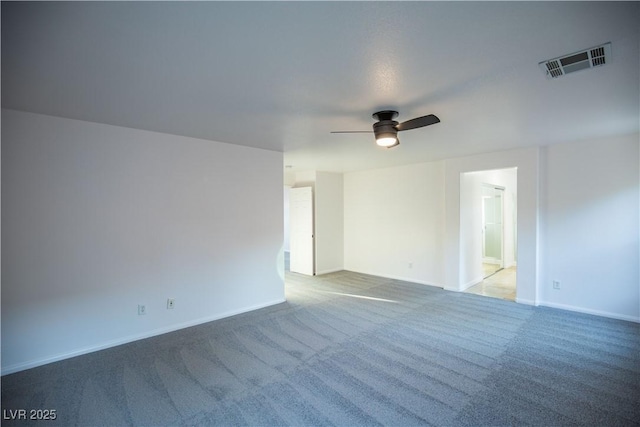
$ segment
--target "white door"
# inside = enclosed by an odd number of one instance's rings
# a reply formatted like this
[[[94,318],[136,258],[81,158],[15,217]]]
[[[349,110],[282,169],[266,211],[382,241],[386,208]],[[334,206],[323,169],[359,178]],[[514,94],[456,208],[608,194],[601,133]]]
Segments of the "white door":
[[[290,271],[310,275],[314,275],[314,254],[313,227],[314,223],[313,214],[313,195],[311,187],[301,187],[299,188],[291,188],[289,195],[290,213]]]

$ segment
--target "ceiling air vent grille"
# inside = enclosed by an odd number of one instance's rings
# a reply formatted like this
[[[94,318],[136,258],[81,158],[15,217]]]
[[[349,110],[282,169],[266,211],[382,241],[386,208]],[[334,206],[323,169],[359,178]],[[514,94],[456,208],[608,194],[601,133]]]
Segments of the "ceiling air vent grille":
[[[592,66],[596,66],[603,65],[606,63],[605,51],[604,47],[597,47],[599,48],[591,49],[591,52],[590,50],[592,61]]]
[[[610,61],[611,53],[611,43],[607,43],[602,45],[578,52],[560,57],[541,62],[539,65],[543,70],[548,78],[552,79],[557,78],[570,73],[603,65]]]
[[[546,63],[546,66],[551,77],[559,77],[563,75],[563,73],[557,60],[553,60]]]

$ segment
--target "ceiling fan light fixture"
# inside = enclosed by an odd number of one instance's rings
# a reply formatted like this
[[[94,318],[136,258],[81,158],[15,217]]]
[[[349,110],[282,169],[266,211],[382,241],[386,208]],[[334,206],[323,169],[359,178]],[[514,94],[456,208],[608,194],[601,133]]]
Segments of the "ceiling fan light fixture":
[[[393,136],[384,136],[380,137],[376,137],[376,144],[379,146],[389,148],[393,147],[399,144],[397,137]]]
[[[383,120],[373,125],[373,130],[375,135],[376,143],[379,146],[389,148],[393,147],[399,144],[397,136],[398,131],[396,127],[398,124],[398,122],[391,120]]]

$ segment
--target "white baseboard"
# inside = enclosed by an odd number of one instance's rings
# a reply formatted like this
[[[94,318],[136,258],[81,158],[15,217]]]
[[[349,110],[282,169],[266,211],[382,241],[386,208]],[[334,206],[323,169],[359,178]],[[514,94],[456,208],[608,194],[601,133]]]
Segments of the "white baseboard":
[[[518,303],[526,305],[537,306],[538,304],[533,300],[521,298],[516,297],[515,301]]]
[[[481,278],[476,278],[466,283],[461,285],[458,287],[454,287],[442,286],[445,290],[453,292],[463,292],[467,290],[469,288],[483,281],[483,280],[482,276]]]
[[[460,292],[462,292],[475,285],[482,282],[485,279],[481,276],[476,278],[462,285],[461,286],[459,289]]]
[[[79,349],[73,351],[44,358],[7,366],[2,368],[2,376],[25,370],[70,358],[91,353],[109,348],[152,337],[194,326],[229,317],[286,302],[285,298],[272,301],[216,315],[185,322],[139,334],[133,335],[110,341],[100,344]]]
[[[344,269],[348,271],[360,274],[363,274],[380,277],[388,279],[403,281],[413,283],[441,288],[445,285],[431,283],[429,282],[407,277],[384,274],[379,273],[375,272],[364,271]]]
[[[339,268],[337,269],[331,269],[319,271],[316,271],[315,275],[320,275],[333,273],[341,271],[345,271],[344,270],[343,268]]]
[[[600,310],[596,310],[580,307],[565,304],[561,304],[550,302],[543,302],[545,301],[539,303],[539,305],[554,308],[587,314],[610,318],[620,320],[628,321],[636,323],[640,323],[640,317],[636,317],[632,316],[609,312]]]

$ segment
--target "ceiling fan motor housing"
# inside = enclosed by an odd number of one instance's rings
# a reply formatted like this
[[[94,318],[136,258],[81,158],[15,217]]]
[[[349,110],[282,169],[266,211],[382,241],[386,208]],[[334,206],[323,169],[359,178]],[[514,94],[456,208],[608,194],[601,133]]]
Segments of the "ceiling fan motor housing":
[[[389,110],[383,110],[385,111],[380,111],[373,114],[372,117],[377,120],[380,121],[385,121],[392,120],[396,118],[397,118],[399,113],[397,111]]]
[[[397,138],[397,128],[398,122],[393,120],[398,116],[398,112],[391,110],[386,110],[377,112],[371,116],[379,121],[373,125],[373,129],[376,139],[385,138]]]
[[[398,131],[396,127],[398,124],[398,122],[393,120],[384,120],[378,122],[373,125],[373,129],[376,139],[388,137],[393,138],[397,137],[397,133]]]

